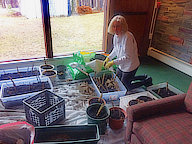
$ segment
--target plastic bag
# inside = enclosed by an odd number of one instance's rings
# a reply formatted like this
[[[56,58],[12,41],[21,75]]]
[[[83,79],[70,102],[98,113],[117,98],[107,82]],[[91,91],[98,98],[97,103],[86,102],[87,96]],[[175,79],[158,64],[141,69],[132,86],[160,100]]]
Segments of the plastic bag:
[[[78,68],[79,68],[86,72],[86,73],[90,73],[94,71],[88,66],[86,66],[85,61],[90,61],[91,58],[95,57],[95,53],[91,52],[76,52],[78,53],[73,53],[73,56],[74,62],[73,62],[68,64],[67,67],[70,72],[71,75],[74,80],[84,79],[88,77],[88,76],[83,73],[76,68],[71,67],[71,64],[72,66],[75,61],[76,62],[78,63]]]
[[[72,66],[74,62],[70,63],[67,65],[68,70],[69,70],[71,75],[74,80],[84,79],[88,77],[88,76],[83,73],[76,68],[71,67],[71,64]],[[78,68],[79,68],[86,72],[86,73],[90,73],[94,71],[88,66],[79,64],[78,63]]]
[[[74,61],[80,64],[85,65],[86,62],[90,62],[92,58],[96,57],[95,56],[95,52],[76,52],[78,53],[73,53],[73,57]]]
[[[0,144],[32,144],[34,143],[35,129],[34,127],[26,122],[13,122],[15,123],[10,123],[2,125],[0,125]]]

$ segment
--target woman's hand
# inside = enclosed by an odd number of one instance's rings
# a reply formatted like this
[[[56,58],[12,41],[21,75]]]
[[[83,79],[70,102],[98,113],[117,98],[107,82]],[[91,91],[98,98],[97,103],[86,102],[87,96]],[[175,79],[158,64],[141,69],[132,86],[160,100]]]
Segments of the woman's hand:
[[[105,66],[109,61],[110,59],[108,57],[104,60],[103,64],[104,68]]]
[[[105,66],[104,65],[105,69],[108,69],[115,64],[114,61],[112,61],[108,62]]]

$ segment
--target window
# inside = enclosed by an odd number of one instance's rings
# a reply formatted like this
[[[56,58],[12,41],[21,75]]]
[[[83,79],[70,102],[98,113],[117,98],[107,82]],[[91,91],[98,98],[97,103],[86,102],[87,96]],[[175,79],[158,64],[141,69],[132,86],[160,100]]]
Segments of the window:
[[[51,29],[52,37],[53,51],[54,55],[59,55],[68,52],[82,51],[97,50],[102,50],[103,30],[103,26],[104,14],[103,10],[104,6],[104,0],[86,0],[82,1],[82,0],[77,1],[77,0],[66,1],[60,0],[57,1],[53,0],[49,0],[49,8],[51,20]]]
[[[0,40],[1,38],[0,45],[0,61],[2,61],[14,59],[22,59],[36,57],[45,57],[45,48],[43,32],[42,21],[40,2],[41,1],[35,0],[28,1],[24,0],[14,0],[10,1],[2,1],[0,7]]]
[[[6,1],[0,0],[0,35],[1,39],[0,44],[0,61],[3,61],[15,59],[26,59],[40,57],[46,57],[44,56],[52,57],[52,53],[54,53],[54,56],[64,54],[68,52],[72,53],[73,52],[83,50],[87,51],[92,50],[102,50],[103,37],[104,9],[104,4],[105,0],[42,0],[43,16],[42,20],[41,5],[41,1],[37,0],[32,0],[28,1],[24,0],[18,0]],[[47,7],[49,3],[49,11]]]

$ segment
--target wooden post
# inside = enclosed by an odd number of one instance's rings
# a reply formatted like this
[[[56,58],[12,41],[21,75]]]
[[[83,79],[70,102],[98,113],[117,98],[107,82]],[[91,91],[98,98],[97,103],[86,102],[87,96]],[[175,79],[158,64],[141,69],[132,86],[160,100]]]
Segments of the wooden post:
[[[47,58],[53,58],[52,40],[51,33],[50,15],[49,14],[49,4],[48,0],[41,0],[41,6],[43,26],[44,36],[45,46],[46,50],[46,54]]]
[[[93,0],[93,8],[97,7],[96,6],[96,0]]]
[[[96,6],[98,11],[100,11],[100,0],[96,0]]]

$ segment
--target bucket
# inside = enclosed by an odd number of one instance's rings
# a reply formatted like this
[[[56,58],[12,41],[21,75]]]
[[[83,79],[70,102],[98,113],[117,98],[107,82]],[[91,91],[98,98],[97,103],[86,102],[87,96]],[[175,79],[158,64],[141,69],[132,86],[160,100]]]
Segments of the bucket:
[[[86,111],[87,116],[88,120],[88,124],[97,124],[99,128],[100,135],[106,134],[105,133],[105,132],[107,128],[107,120],[110,114],[109,110],[105,105],[102,109],[99,115],[97,117],[96,115],[101,105],[102,104],[96,103],[89,105]]]

